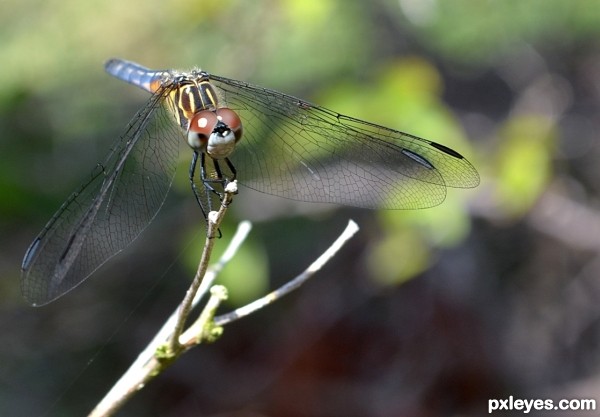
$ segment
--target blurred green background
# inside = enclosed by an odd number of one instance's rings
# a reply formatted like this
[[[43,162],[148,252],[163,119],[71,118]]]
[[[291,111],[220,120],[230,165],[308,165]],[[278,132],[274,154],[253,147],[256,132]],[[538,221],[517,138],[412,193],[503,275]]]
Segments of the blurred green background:
[[[201,215],[188,188],[186,174],[191,152],[182,152],[178,176],[163,210],[142,237],[75,291],[43,308],[28,307],[19,294],[20,263],[27,246],[62,202],[103,156],[147,96],[103,73],[103,61],[116,55],[153,68],[202,69],[287,92],[349,115],[439,141],[466,155],[479,170],[483,183],[475,190],[451,190],[444,204],[431,210],[374,212],[296,203],[243,189],[228,215],[221,250],[240,219],[253,219],[255,228],[239,255],[222,274],[231,294],[229,309],[254,298],[292,278],[323,251],[352,217],[361,225],[361,232],[314,280],[296,294],[229,327],[217,343],[195,349],[136,396],[119,416],[481,416],[490,398],[600,398],[600,216],[598,211],[600,103],[600,9],[595,1],[279,0],[61,1],[4,0],[0,12],[0,197],[0,416],[82,416],[88,412],[126,368],[177,303],[193,274],[204,232]]]

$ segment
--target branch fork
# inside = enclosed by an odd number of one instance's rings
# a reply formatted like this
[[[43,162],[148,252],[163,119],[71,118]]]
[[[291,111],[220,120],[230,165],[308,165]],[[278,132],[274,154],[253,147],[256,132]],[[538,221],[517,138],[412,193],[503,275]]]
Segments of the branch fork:
[[[138,391],[142,389],[149,381],[161,373],[185,352],[203,342],[213,342],[221,336],[225,325],[248,315],[272,303],[298,288],[311,277],[359,230],[355,222],[350,221],[344,231],[330,247],[302,273],[274,291],[246,305],[226,314],[216,316],[216,312],[221,303],[227,299],[227,289],[223,286],[213,284],[219,272],[231,260],[250,231],[252,225],[248,221],[241,222],[228,247],[217,263],[207,268],[216,239],[215,238],[228,207],[237,191],[237,183],[234,181],[226,185],[220,209],[209,213],[207,221],[208,227],[206,241],[195,276],[181,303],[163,325],[152,340],[133,363],[89,415],[89,417],[112,416]],[[210,297],[196,320],[186,330],[185,325],[192,310],[209,291]]]

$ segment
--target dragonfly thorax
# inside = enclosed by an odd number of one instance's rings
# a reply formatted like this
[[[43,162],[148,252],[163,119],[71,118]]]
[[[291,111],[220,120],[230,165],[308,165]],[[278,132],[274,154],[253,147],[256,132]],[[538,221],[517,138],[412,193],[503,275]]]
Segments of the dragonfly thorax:
[[[242,133],[242,124],[240,118],[235,112],[228,108],[220,108],[215,111],[205,110],[196,113],[190,122],[187,136],[188,144],[192,149],[206,153],[214,159],[222,159],[228,157],[234,149],[237,142],[241,139]]]

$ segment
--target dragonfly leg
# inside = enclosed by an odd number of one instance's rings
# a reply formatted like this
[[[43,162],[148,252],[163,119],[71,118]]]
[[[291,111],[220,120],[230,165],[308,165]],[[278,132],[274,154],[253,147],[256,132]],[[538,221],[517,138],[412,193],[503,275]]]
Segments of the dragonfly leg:
[[[211,193],[216,194],[221,201],[222,199],[221,195],[214,189],[210,183],[215,182],[207,178],[205,163],[206,165],[205,154],[201,152],[200,158],[201,174],[200,172],[201,180],[204,186],[204,191],[206,194],[206,199],[208,206],[207,208],[208,212],[212,211],[212,206]],[[194,151],[192,162],[190,169],[190,179],[194,193],[199,204],[202,209],[205,219],[207,219],[206,211],[202,204],[201,200],[199,197],[195,182],[193,180],[198,156],[198,152]],[[216,231],[218,232],[217,238],[221,239],[222,235],[220,228]]]
[[[223,193],[214,188],[213,184],[218,184],[223,188],[226,181],[223,176],[219,165],[217,160],[213,159],[213,163],[215,176],[214,178],[209,178],[206,173],[206,157],[203,152],[201,155],[201,180],[207,190],[207,194],[213,193],[218,197],[221,202],[223,199]]]
[[[189,178],[192,190],[196,200],[202,211],[204,218],[208,217],[207,216],[206,211],[202,203],[202,201],[198,193],[198,190],[195,182],[194,181],[198,157],[198,152],[194,150],[192,159],[189,170]],[[204,169],[202,165],[202,171]]]
[[[216,179],[213,181],[220,183],[221,187],[225,189],[227,184],[235,179],[235,170],[232,165],[230,161],[226,158],[227,165],[232,169],[233,176],[231,180],[223,175],[218,160],[214,160],[214,167],[216,175]],[[222,205],[224,200],[223,195],[218,193]]]
[[[232,182],[235,180],[236,180],[237,174],[237,172],[234,165],[233,164],[230,160],[230,159],[226,157],[225,160],[232,174],[232,177],[227,181]]]

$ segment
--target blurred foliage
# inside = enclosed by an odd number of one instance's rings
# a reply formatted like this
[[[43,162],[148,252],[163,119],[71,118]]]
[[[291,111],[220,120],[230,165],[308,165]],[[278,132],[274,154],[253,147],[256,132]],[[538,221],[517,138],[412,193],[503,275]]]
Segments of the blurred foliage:
[[[443,205],[429,210],[372,212],[314,208],[241,190],[216,249],[222,250],[239,217],[256,217],[255,230],[221,278],[228,288],[232,305],[239,305],[292,278],[324,250],[350,216],[357,218],[363,232],[322,274],[293,297],[229,328],[217,344],[199,349],[141,392],[123,415],[179,415],[217,414],[230,411],[291,416],[352,415],[481,415],[486,399],[508,395],[590,397],[585,380],[597,381],[600,368],[597,277],[600,273],[597,240],[600,182],[598,136],[600,105],[600,9],[595,1],[339,0],[196,0],[79,2],[72,0],[5,0],[0,7],[0,48],[4,62],[0,74],[0,256],[1,328],[6,340],[0,352],[0,415],[83,415],[125,367],[174,306],[195,269],[204,231],[186,179],[190,153],[182,143],[179,172],[165,207],[143,236],[75,292],[40,310],[23,305],[18,289],[20,260],[31,239],[104,154],[148,96],[104,74],[102,63],[111,56],[123,57],[153,68],[202,69],[287,92],[351,116],[441,142],[465,155],[482,174],[482,185],[474,190],[450,190]],[[81,377],[76,377],[100,345],[105,347]]]
[[[556,128],[550,120],[535,115],[528,115],[511,119],[500,133],[501,138],[500,147],[497,151],[496,172],[498,194],[496,195],[497,203],[508,215],[517,216],[525,215],[541,195],[547,188],[552,178],[552,159],[555,152]]]
[[[496,1],[492,0],[476,1],[469,0],[437,1],[403,0],[398,1],[388,0],[389,10],[395,13],[398,19],[412,25],[422,41],[448,59],[457,61],[468,66],[475,66],[499,64],[507,55],[529,43],[539,45],[545,48],[566,48],[582,39],[591,39],[599,33],[600,11],[595,0],[585,0],[574,3],[557,0],[536,0],[523,2],[518,0]]]

